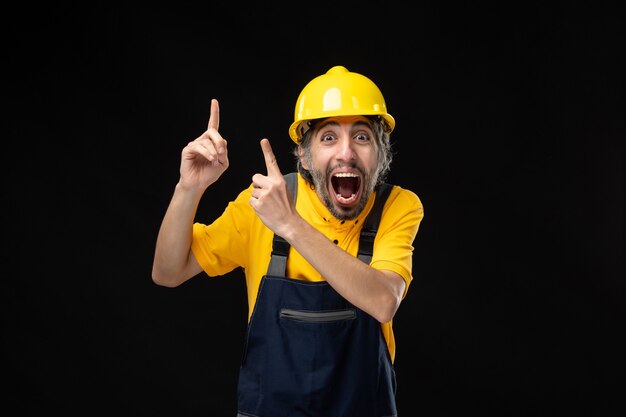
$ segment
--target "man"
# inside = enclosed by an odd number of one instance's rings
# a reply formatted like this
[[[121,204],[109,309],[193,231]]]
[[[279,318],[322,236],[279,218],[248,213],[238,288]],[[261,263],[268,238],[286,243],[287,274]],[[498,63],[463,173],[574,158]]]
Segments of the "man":
[[[289,130],[297,160],[297,182],[293,198],[267,139],[260,140],[268,175],[254,174],[251,185],[230,202],[221,216],[208,225],[193,222],[202,194],[229,168],[227,142],[220,134],[218,100],[212,99],[208,129],[182,150],[179,180],[157,237],[152,276],[155,283],[173,288],[204,271],[209,276],[221,276],[239,267],[245,270],[249,307],[246,346],[239,377],[238,416],[397,416],[395,397],[396,385],[394,368],[395,347],[392,320],[412,280],[412,244],[423,216],[423,206],[415,193],[393,185],[382,210],[369,264],[358,257],[361,230],[372,209],[391,162],[390,134],[396,125],[377,86],[368,78],[337,65],[308,83],[297,98],[294,121]],[[280,240],[286,259],[280,268],[274,265],[275,238]]]

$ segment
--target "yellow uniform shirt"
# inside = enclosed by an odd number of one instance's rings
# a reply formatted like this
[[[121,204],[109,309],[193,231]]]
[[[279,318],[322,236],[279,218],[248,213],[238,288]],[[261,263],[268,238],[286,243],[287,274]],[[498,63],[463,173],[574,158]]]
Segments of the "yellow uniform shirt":
[[[247,284],[248,318],[252,315],[261,279],[267,272],[271,255],[273,232],[264,225],[249,204],[252,185],[240,193],[235,200],[230,202],[220,217],[208,225],[197,223],[193,225],[192,251],[199,264],[209,276],[223,275],[239,267],[244,269]],[[394,186],[385,205],[374,244],[371,266],[377,269],[394,271],[404,278],[406,284],[405,296],[412,278],[412,245],[423,217],[423,206],[417,195],[398,186]],[[370,198],[365,208],[356,220],[340,221],[333,217],[305,180],[298,173],[298,193],[296,201],[296,209],[301,216],[329,239],[353,256],[357,256],[360,230],[373,205],[374,195]],[[289,253],[286,269],[286,276],[309,281],[323,281],[323,277],[292,247]],[[395,355],[395,342],[391,322],[380,324],[393,362]]]

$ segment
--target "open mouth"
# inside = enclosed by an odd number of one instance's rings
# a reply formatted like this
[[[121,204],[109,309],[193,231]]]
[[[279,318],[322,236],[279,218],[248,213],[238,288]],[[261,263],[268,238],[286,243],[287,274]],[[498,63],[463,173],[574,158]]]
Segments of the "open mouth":
[[[361,184],[361,180],[360,176],[354,173],[346,172],[339,173],[335,173],[331,178],[332,190],[336,200],[339,204],[346,205],[350,205],[357,201]]]

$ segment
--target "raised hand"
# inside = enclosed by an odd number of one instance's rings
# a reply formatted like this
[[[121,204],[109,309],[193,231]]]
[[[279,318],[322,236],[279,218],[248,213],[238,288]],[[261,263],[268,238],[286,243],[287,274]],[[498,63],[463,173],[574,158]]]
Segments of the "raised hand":
[[[260,143],[263,153],[267,170],[267,175],[263,175],[258,173],[252,176],[253,189],[250,200],[250,204],[265,225],[275,233],[282,235],[281,228],[288,227],[288,219],[296,213],[285,179],[281,172],[274,154],[268,139],[262,139]]]
[[[219,127],[219,104],[216,99],[212,99],[210,115],[207,130],[195,140],[189,143],[182,151],[180,171],[180,183],[183,188],[204,190],[218,179],[225,172],[229,165],[227,147],[227,142],[218,131]]]

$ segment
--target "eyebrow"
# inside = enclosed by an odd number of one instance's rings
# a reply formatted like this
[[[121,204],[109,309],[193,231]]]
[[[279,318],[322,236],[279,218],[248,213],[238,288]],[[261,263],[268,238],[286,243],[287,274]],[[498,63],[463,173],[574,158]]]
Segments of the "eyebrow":
[[[328,120],[328,119],[321,122],[318,127],[317,125],[317,130],[330,126],[336,127],[340,126],[340,123],[334,120]],[[353,123],[353,127],[368,127],[369,129],[373,129],[373,126],[367,121],[363,120],[359,120]]]

